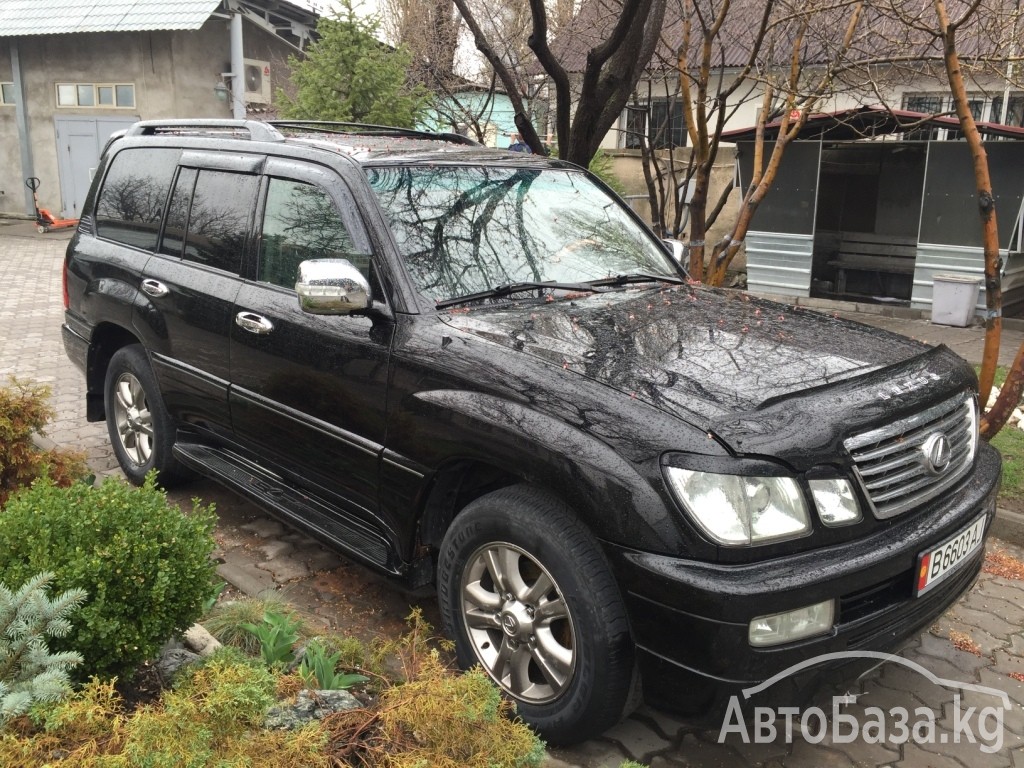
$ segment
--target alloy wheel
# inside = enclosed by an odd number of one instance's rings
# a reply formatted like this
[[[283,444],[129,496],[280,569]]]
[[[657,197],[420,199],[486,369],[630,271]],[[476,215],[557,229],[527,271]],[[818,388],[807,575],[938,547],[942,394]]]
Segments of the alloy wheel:
[[[470,643],[481,665],[502,689],[515,698],[534,704],[540,704],[556,699],[569,685],[575,673],[577,644],[572,616],[560,590],[548,571],[525,550],[508,543],[491,543],[480,548],[469,559],[465,568],[461,591],[462,613]]]
[[[154,435],[152,417],[147,400],[145,391],[139,379],[130,372],[124,372],[117,378],[114,388],[115,399],[114,406],[114,415],[119,441],[126,456],[133,462],[141,466],[149,462],[153,452]]]

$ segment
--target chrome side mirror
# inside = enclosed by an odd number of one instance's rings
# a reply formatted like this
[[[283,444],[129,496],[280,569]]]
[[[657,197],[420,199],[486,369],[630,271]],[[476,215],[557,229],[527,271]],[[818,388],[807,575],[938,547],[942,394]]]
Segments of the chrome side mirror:
[[[668,252],[675,262],[686,266],[685,261],[687,254],[687,249],[685,244],[681,240],[665,238],[662,242]]]
[[[368,281],[360,271],[347,259],[318,259],[304,261],[299,264],[297,281],[295,287],[301,309],[306,312],[314,314],[347,314],[368,308],[372,300],[371,290]]]

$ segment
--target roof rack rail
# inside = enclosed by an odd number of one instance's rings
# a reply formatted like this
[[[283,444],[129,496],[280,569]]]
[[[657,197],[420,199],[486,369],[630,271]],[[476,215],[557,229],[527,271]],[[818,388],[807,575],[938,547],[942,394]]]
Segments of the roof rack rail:
[[[250,140],[279,142],[284,140],[283,135],[271,125],[265,122],[249,120],[202,119],[169,119],[165,120],[151,120],[138,122],[129,127],[124,135],[131,136],[154,135],[161,132],[219,132],[230,131],[238,134],[247,133]]]
[[[281,128],[353,135],[388,136],[439,140],[472,146],[483,146],[478,142],[460,134],[444,132],[431,132],[405,128],[352,122],[301,120],[273,120],[266,123],[276,128]]]

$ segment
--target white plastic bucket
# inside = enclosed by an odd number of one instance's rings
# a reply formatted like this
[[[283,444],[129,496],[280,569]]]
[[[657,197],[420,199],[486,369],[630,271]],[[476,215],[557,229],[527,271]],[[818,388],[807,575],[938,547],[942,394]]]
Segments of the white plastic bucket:
[[[933,296],[931,322],[935,324],[963,327],[968,326],[974,317],[982,280],[978,277],[955,274],[936,274],[933,278]]]

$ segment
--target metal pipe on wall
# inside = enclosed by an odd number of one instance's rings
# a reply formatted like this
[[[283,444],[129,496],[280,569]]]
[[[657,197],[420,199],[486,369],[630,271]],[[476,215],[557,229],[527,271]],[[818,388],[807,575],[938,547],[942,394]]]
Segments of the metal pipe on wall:
[[[231,14],[230,31],[230,38],[231,70],[233,74],[231,81],[233,117],[240,120],[246,118],[245,99],[245,73],[243,49],[243,19],[241,13],[237,12]]]
[[[13,37],[10,41],[10,52],[15,104],[15,111],[21,158],[22,177],[26,179],[35,175],[30,137],[28,132],[24,82],[20,62],[20,53],[17,39]],[[32,192],[27,186],[23,186],[23,191],[25,203],[25,213],[34,216],[35,212],[35,205]]]

